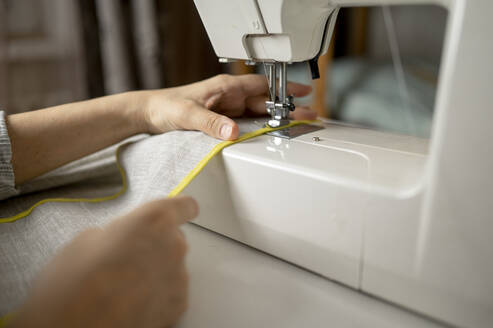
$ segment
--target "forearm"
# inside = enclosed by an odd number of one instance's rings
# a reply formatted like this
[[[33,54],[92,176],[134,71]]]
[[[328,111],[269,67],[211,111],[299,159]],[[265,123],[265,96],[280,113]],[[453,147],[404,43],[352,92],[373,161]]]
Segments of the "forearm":
[[[20,184],[28,180],[75,160],[118,142],[132,135],[144,132],[140,109],[144,106],[145,97],[141,97],[139,92],[129,92],[75,103],[58,106],[36,111],[12,115],[8,117],[7,124],[11,140],[13,156],[12,160],[15,176],[16,184]]]
[[[265,114],[265,102],[268,98],[268,85],[262,75],[248,75],[236,76],[222,75],[186,86],[170,89],[131,92],[11,116],[7,118],[7,126],[11,140],[13,156],[12,161],[17,185],[72,161],[106,147],[132,135],[144,132],[161,133],[177,129],[200,130],[214,137],[226,140],[232,140],[238,137],[239,132],[237,124],[229,117],[239,117],[247,110],[256,115]],[[310,87],[297,84],[288,84],[289,93],[304,96],[310,92]],[[299,107],[292,117],[298,119],[315,119],[316,113]]]

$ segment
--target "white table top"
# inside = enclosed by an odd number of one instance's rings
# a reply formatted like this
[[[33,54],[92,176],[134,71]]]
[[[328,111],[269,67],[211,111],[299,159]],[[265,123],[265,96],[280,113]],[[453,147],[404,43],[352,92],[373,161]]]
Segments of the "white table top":
[[[441,327],[443,326],[412,313],[333,282],[232,240],[192,224],[187,224],[183,228],[190,246],[188,258],[188,268],[191,276],[190,287],[190,307],[178,327],[337,327]]]

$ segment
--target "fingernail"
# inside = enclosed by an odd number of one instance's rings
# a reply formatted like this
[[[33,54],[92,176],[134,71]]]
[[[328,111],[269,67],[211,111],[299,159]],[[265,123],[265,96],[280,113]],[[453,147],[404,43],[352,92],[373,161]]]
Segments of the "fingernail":
[[[232,131],[232,126],[228,124],[225,124],[221,126],[220,131],[220,136],[224,139],[229,139],[231,135]]]

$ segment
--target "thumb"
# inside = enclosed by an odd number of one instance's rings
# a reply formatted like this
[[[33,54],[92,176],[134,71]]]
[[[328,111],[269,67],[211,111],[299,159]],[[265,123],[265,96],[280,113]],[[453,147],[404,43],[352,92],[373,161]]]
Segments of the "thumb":
[[[201,106],[197,103],[189,106],[186,117],[183,119],[187,120],[181,124],[185,129],[195,130],[199,130],[213,137],[224,140],[233,140],[237,138],[239,134],[239,129],[236,123],[231,119],[223,115],[218,114],[207,109]]]

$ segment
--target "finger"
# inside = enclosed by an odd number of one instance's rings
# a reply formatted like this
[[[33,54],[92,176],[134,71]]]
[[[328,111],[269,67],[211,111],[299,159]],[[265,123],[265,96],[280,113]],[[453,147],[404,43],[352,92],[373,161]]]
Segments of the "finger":
[[[176,223],[180,225],[193,219],[198,216],[199,210],[198,204],[192,197],[186,196],[179,196],[171,199],[167,199],[162,202],[165,202],[165,206],[170,206],[173,210],[175,215]]]
[[[305,106],[297,106],[295,110],[295,111],[290,113],[290,117],[295,120],[315,120],[317,117],[317,112],[309,107]]]
[[[267,96],[261,95],[263,96],[256,96],[247,98],[246,103],[245,102],[246,107],[251,113],[255,114],[262,115],[267,113],[266,109],[266,105],[265,102],[269,99]]]
[[[233,140],[237,138],[239,134],[239,129],[236,123],[231,119],[223,115],[218,114],[201,106],[197,103],[194,102],[189,104],[187,109],[181,119],[183,121],[178,124],[186,129],[202,131],[210,136],[224,140]]]
[[[155,218],[158,217],[164,219],[171,217],[174,218],[175,222],[180,225],[197,217],[199,212],[199,208],[197,203],[192,197],[186,196],[176,196],[178,197],[157,200],[147,204],[142,207],[148,207],[145,209],[151,213],[150,216]]]
[[[311,93],[312,89],[312,86],[294,82],[288,82],[287,87],[287,94],[289,95],[293,95],[296,97],[302,97],[306,96]]]
[[[189,197],[179,196],[180,197],[160,199],[152,201],[143,205],[124,216],[119,220],[112,222],[107,230],[114,229],[113,226],[120,227],[120,229],[128,229],[131,231],[136,231],[136,227],[160,226],[162,225],[170,227],[166,224],[178,225],[191,220],[197,217],[199,210],[197,202],[193,198]]]
[[[269,92],[269,88],[266,76],[257,74],[244,74],[246,75],[241,75],[237,77],[241,84],[246,96],[254,96],[267,94]]]

